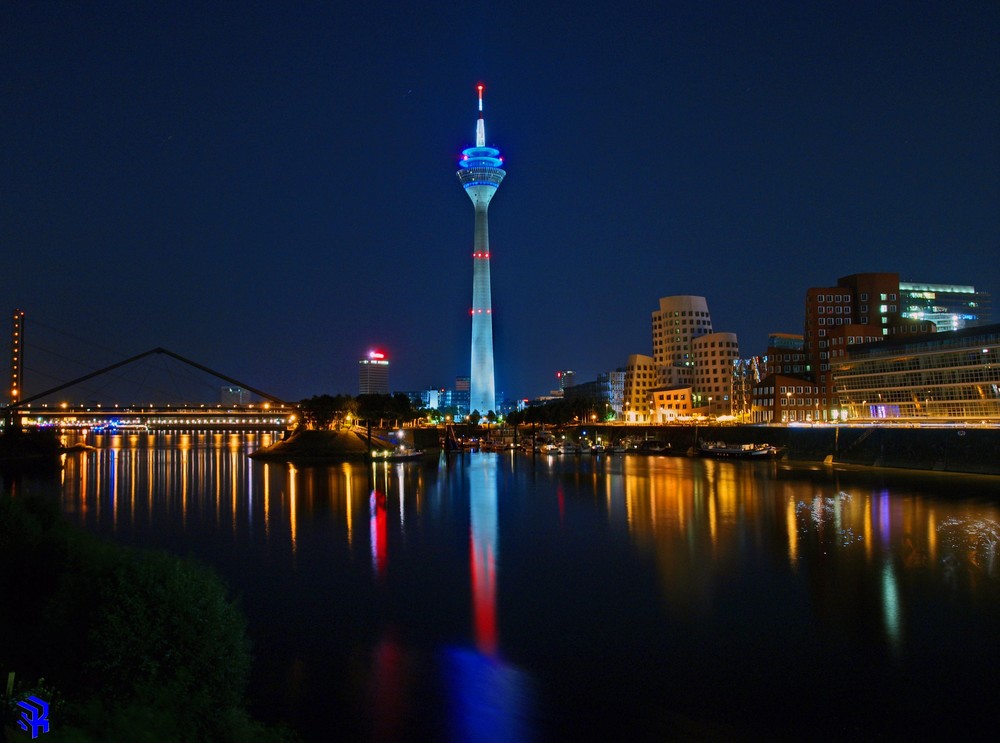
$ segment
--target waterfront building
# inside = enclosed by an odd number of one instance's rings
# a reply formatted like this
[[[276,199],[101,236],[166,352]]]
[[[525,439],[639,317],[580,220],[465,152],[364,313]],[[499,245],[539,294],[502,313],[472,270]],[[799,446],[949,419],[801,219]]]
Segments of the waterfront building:
[[[483,110],[483,84],[478,84],[478,114],[475,146],[464,150],[460,160],[457,175],[464,189],[474,204],[475,216],[473,259],[473,290],[471,314],[472,321],[470,389],[470,410],[478,410],[483,416],[496,409],[492,323],[490,268],[490,252],[488,232],[488,206],[506,173],[501,167],[503,162],[498,149],[486,146]]]
[[[372,349],[367,356],[359,360],[359,394],[389,394],[389,361],[384,352]]]
[[[754,409],[760,405],[759,399],[765,396],[765,391],[757,388],[763,385],[767,387],[774,386],[765,384],[765,378],[774,374],[806,379],[806,362],[803,350],[803,336],[798,334],[778,333],[771,333],[768,338],[767,352],[763,355],[740,359],[734,364],[733,385],[733,413],[740,422],[769,422],[771,417],[764,421],[758,420],[760,413],[755,416]]]
[[[663,386],[692,383],[694,362],[691,345],[693,339],[713,332],[711,319],[705,297],[678,295],[660,298],[659,309],[652,313],[652,336],[653,358],[659,373],[658,383]]]
[[[697,336],[691,340],[691,357],[693,361],[694,377],[693,389],[696,393],[704,414],[712,416],[729,416],[733,414],[733,386],[734,368],[739,359],[739,353],[737,337],[735,333],[717,332]]]
[[[770,374],[782,374],[800,376],[804,375],[806,366],[803,350],[803,335],[784,333],[771,333],[768,338],[767,350],[765,354],[739,359],[733,365],[733,414],[741,422],[751,421],[755,398],[761,394],[754,389]]]
[[[649,421],[650,392],[657,387],[657,365],[652,357],[639,354],[632,354],[628,358],[625,368],[623,386],[623,402],[622,419],[629,423],[645,423]]]
[[[880,341],[897,334],[911,334],[934,331],[932,322],[904,318],[901,313],[898,273],[864,273],[840,278],[834,287],[814,287],[807,290],[805,309],[805,328],[803,349],[807,367],[806,373],[820,387],[820,402],[817,413],[818,420],[836,420],[839,415],[838,401],[835,394],[831,366],[843,359],[855,344]]]
[[[805,377],[779,373],[771,373],[754,386],[749,422],[762,424],[777,423],[811,422],[819,420],[821,395],[819,385]]]
[[[890,420],[919,423],[939,421],[1000,422],[1000,324],[964,328],[960,330],[911,336],[901,335],[877,342],[853,346],[848,358],[835,363],[834,374],[842,417],[852,420]]]
[[[704,415],[726,416],[734,414],[733,387],[734,364],[738,359],[738,342],[735,333],[715,333],[705,297],[690,295],[678,295],[659,298],[659,308],[652,313],[651,329],[654,361],[656,368],[655,388],[692,387],[695,403]]]
[[[733,414],[739,422],[749,422],[751,415],[754,386],[759,384],[768,372],[768,355],[759,355],[753,357],[738,359],[733,367]]]
[[[768,340],[768,346],[766,356],[767,373],[773,373],[793,375],[804,375],[807,371],[807,362],[804,351],[804,340],[802,334],[770,333]]]
[[[958,330],[966,327],[991,324],[991,296],[989,292],[978,291],[972,286],[914,282],[900,282],[899,287],[902,317],[918,320],[926,320],[934,323],[938,331]]]
[[[651,423],[672,423],[681,420],[690,420],[695,410],[695,402],[693,389],[689,386],[675,386],[664,388],[656,388],[650,391],[650,409],[649,418]],[[702,408],[698,406],[700,414]]]

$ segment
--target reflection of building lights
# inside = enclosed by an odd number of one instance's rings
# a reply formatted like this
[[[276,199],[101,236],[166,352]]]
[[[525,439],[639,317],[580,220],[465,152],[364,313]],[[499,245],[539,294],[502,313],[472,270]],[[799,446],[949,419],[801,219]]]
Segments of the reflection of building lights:
[[[896,576],[892,560],[887,558],[883,563],[882,576],[882,594],[883,614],[887,637],[893,650],[897,650],[901,642],[901,627],[899,594]]]

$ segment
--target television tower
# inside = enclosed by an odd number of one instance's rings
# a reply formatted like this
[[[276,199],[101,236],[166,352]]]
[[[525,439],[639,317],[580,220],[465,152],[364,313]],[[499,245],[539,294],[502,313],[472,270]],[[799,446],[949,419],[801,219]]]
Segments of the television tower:
[[[476,410],[483,416],[496,409],[493,348],[489,242],[487,213],[489,204],[506,173],[501,167],[503,162],[498,149],[486,146],[483,112],[483,98],[484,84],[477,85],[479,113],[476,130],[476,146],[463,150],[457,175],[475,207],[475,229],[474,236],[470,394],[470,412]]]

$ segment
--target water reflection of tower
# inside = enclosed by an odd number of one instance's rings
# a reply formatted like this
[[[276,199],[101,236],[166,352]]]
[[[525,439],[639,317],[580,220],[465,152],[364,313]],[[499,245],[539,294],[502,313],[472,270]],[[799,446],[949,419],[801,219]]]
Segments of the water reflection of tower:
[[[497,457],[478,457],[473,459],[469,474],[470,511],[471,525],[470,555],[475,638],[477,649],[485,655],[494,655],[497,649],[498,639],[496,607],[496,596],[497,520]]]
[[[498,150],[485,145],[485,127],[483,115],[483,84],[477,86],[479,98],[475,147],[465,149],[459,162],[460,168],[457,175],[475,207],[475,214],[472,315],[470,411],[476,410],[483,415],[496,408],[495,393],[490,273],[490,256],[487,215],[489,203],[506,174],[501,168],[503,162]]]

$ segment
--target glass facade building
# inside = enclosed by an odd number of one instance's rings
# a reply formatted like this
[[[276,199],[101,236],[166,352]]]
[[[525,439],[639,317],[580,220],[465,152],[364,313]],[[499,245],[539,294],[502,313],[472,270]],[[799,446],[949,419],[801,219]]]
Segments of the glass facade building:
[[[976,291],[973,286],[905,282],[901,281],[899,287],[902,316],[907,318],[934,322],[939,331],[959,330],[966,327],[991,324],[991,296],[988,292]]]
[[[848,359],[836,366],[834,376],[842,414],[849,420],[895,420],[919,423],[960,421],[971,422],[1000,422],[1000,324],[912,337],[892,338],[876,343],[853,347]]]

